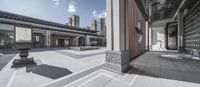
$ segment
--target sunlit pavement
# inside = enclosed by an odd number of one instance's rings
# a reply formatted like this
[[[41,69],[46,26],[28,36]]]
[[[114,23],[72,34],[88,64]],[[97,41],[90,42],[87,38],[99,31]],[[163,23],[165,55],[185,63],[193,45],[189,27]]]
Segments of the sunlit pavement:
[[[37,64],[35,65],[30,65],[25,67],[11,68],[13,60],[19,58],[19,57],[18,53],[0,72],[0,87],[38,87],[45,84],[50,82],[61,77],[75,73],[88,68],[97,66],[102,64],[105,63],[105,54],[101,53],[99,55],[85,56],[84,58],[76,59],[78,58],[73,58],[69,56],[63,54],[58,52],[66,51],[64,50],[66,49],[56,49],[48,51],[47,51],[43,49],[34,49],[34,50],[30,52],[30,56],[28,57],[34,57],[34,59]],[[99,49],[104,52],[105,52],[105,49]],[[97,54],[99,51],[100,50],[97,50]],[[96,50],[92,50],[93,52]]]
[[[106,69],[105,60],[105,48],[100,48],[102,49],[97,50],[77,51],[65,49],[49,49],[49,51],[44,49],[35,49],[30,52],[30,57],[34,57],[37,64],[24,67],[10,68],[12,64],[11,60],[0,72],[0,87],[200,87],[200,75],[199,77],[200,69],[200,65],[199,61],[195,60],[187,59],[181,59],[165,58],[160,55],[166,54],[173,55],[177,53],[163,52],[148,52],[142,55],[133,61],[131,62],[132,68],[128,73],[121,74],[112,72]],[[17,54],[13,59],[19,58]]]
[[[128,73],[120,74],[119,74],[106,70],[106,68],[102,66],[101,67],[100,69],[96,69],[92,71],[89,72],[92,72],[88,74],[88,72],[85,76],[77,75],[73,75],[69,77],[64,77],[60,79],[54,81],[45,85],[42,86],[45,87],[199,87],[200,85],[200,76],[198,75],[200,71],[199,62],[199,61],[188,59],[182,58],[184,59],[168,58],[164,58],[160,55],[178,55],[177,53],[167,52],[148,52],[135,59],[132,63],[131,61],[132,68]],[[70,77],[78,77],[76,76],[82,77],[72,81]],[[81,73],[85,73],[84,71]],[[187,68],[190,67],[190,69]]]

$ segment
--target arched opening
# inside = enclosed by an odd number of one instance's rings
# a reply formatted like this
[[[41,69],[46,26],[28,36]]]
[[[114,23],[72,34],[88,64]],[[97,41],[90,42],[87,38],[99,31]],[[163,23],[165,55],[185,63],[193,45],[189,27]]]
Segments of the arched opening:
[[[79,37],[78,40],[78,46],[85,46],[85,38],[83,37]]]

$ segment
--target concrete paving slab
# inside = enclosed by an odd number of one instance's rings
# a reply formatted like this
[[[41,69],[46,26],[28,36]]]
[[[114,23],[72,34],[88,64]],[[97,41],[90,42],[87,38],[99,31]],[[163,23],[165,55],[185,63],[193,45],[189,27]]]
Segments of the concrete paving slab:
[[[1,70],[2,69],[16,56],[16,54],[6,54],[1,56],[0,57],[0,72]]]
[[[42,75],[30,72],[26,72],[27,67],[17,68],[10,68],[13,62],[9,62],[0,72],[0,78],[4,78],[0,80],[0,87],[64,87],[62,86],[71,87],[200,87],[200,81],[198,69],[200,69],[195,66],[199,63],[195,61],[178,60],[160,58],[159,56],[165,53],[148,52],[141,56],[131,63],[133,67],[133,71],[127,73],[121,74],[112,72],[107,70],[99,66],[105,63],[105,54],[84,57],[79,59],[64,55],[55,51],[51,50],[52,51],[31,52],[29,57],[33,57],[37,60],[40,60],[41,63],[37,64],[39,65],[48,64],[46,65],[67,69],[73,72],[71,74],[67,75],[60,78],[54,79],[46,77]],[[16,56],[15,55],[15,59],[20,57]],[[190,67],[191,69],[187,69]],[[191,72],[187,71],[191,70]],[[171,53],[166,53],[169,54]]]
[[[91,57],[85,57],[85,59],[83,59],[79,60],[62,54],[55,52],[58,50],[49,50],[51,51],[45,50],[46,51],[41,50],[43,51],[32,51],[30,52],[29,57],[34,57],[34,60],[40,60],[40,64],[39,62],[37,66],[34,66],[37,67],[41,65],[46,64],[49,66],[53,66],[54,67],[67,69],[73,73],[78,72],[92,66],[99,65],[105,63],[105,56],[103,55],[99,55]],[[0,83],[2,83],[0,87],[2,86],[3,87],[38,87],[53,81],[55,80],[52,78],[50,78],[41,74],[35,73],[35,71],[28,72],[26,67],[16,68],[11,68],[12,64],[12,61],[10,61],[2,70],[0,73],[0,77],[4,78],[3,79],[2,81],[0,78]],[[54,71],[46,70],[41,68],[37,68],[38,69],[37,71],[41,72],[48,71],[52,73]],[[19,57],[18,55],[13,58],[14,59],[19,59]],[[45,75],[49,75],[53,76],[51,74],[47,74]],[[96,59],[94,58],[98,58],[97,61],[95,61]],[[57,74],[60,75],[60,72]],[[36,68],[35,67],[34,69],[35,70]],[[55,71],[57,71],[56,69]],[[66,74],[65,76],[67,76]],[[64,77],[63,75],[62,77]]]
[[[183,75],[179,72],[181,71],[169,69],[161,69],[161,76],[159,77],[164,78],[171,79],[183,81],[184,79]]]
[[[105,85],[106,86],[100,86],[103,87],[130,87],[128,84],[121,82],[117,80],[112,80]]]
[[[161,87],[160,80],[157,78],[152,77],[144,76],[139,75],[137,79],[132,86],[133,87]]]
[[[106,48],[105,50],[105,48],[100,48],[102,49],[92,50],[86,50],[82,51],[72,50],[59,50],[61,51],[73,54],[80,55],[86,55],[100,53],[105,53]]]
[[[113,79],[104,75],[100,75],[96,77],[94,77],[91,79],[83,83],[76,87],[105,87],[105,85],[106,85]]]
[[[161,87],[199,87],[200,85],[200,84],[199,84],[188,82],[175,80],[167,79],[160,78],[160,81]]]
[[[164,58],[163,58],[159,56],[164,54],[167,55],[173,55],[177,53],[157,52],[148,52],[143,55],[139,57],[131,63],[133,65],[133,69],[136,69],[135,73],[139,74],[140,75],[155,77],[163,78],[168,79],[180,81],[187,82],[200,83],[199,75],[196,74],[199,73],[200,73],[199,71],[200,69],[198,64],[200,63],[200,62],[195,60],[195,61],[191,59],[187,59],[183,58],[184,59],[180,59]],[[137,63],[137,60],[142,61],[146,61],[148,62],[143,62],[143,64],[139,63]],[[157,65],[160,64],[159,66]],[[149,60],[150,59],[152,60]],[[156,64],[157,63],[159,64]]]

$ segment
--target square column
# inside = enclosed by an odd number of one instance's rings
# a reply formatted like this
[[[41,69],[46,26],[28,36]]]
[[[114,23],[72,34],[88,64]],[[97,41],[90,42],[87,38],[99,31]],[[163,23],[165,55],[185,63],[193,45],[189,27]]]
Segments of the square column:
[[[79,36],[75,36],[77,37],[73,37],[72,40],[72,45],[74,46],[78,46],[78,40]]]
[[[183,30],[184,32],[183,28],[184,30],[183,25],[184,27],[183,18],[183,13],[180,9],[179,11],[178,16],[178,50],[179,52],[183,52]]]
[[[91,36],[87,35],[86,36],[86,46],[90,46],[90,40]]]
[[[51,32],[50,31],[46,31],[46,42],[45,43],[47,47],[50,47],[51,45]]]
[[[107,45],[106,58],[106,62],[109,66],[109,69],[113,70],[117,72],[122,72],[127,71],[130,65],[129,52],[129,33],[127,19],[128,19],[127,10],[127,0],[107,0],[107,21],[106,19],[107,27]]]

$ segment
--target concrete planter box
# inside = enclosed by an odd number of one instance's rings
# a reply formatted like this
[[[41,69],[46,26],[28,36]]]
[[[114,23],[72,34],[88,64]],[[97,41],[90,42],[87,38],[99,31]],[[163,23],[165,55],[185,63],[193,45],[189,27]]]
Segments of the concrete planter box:
[[[100,48],[98,47],[94,47],[88,46],[85,46],[81,47],[70,47],[70,49],[79,51],[88,50],[95,50]]]

